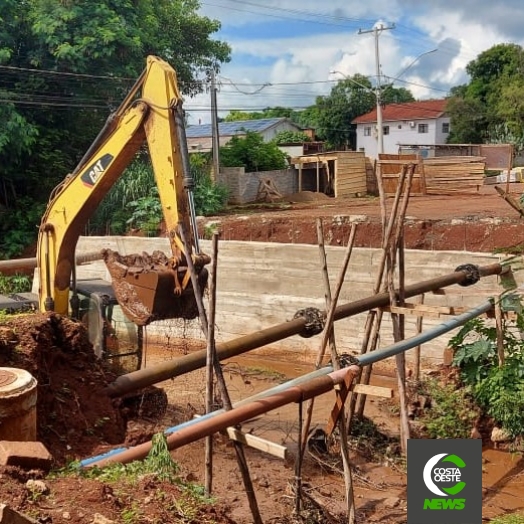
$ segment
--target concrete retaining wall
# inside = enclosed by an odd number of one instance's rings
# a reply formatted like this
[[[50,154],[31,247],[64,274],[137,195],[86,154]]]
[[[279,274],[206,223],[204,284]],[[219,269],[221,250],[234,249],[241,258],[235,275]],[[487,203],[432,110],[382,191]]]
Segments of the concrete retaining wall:
[[[221,241],[219,245],[216,320],[217,342],[228,340],[279,324],[293,318],[296,311],[305,307],[324,309],[324,296],[317,246],[310,245],[227,241]],[[450,273],[458,266],[465,263],[487,265],[499,260],[498,256],[464,252],[441,252],[406,250],[406,284],[419,282]],[[371,295],[381,252],[376,249],[356,248],[353,252],[338,304],[355,301]],[[444,295],[427,294],[424,302],[429,305],[474,307],[502,291],[497,277],[488,277],[471,287],[450,286]],[[82,237],[78,243],[77,254],[91,252],[107,247],[124,254],[160,249],[167,253],[169,246],[166,238],[108,237]],[[362,344],[366,313],[335,322],[336,343],[340,352],[358,352]],[[256,351],[266,354],[277,349],[284,349],[292,354],[293,359],[313,361],[322,336],[305,339],[299,336],[294,336]],[[146,329],[150,341],[156,336],[165,341],[167,335],[171,341],[176,337],[202,337],[196,320],[182,327],[178,320],[178,328],[167,321],[154,323]],[[423,345],[422,354],[427,365],[441,362],[442,354],[451,335],[445,335]],[[334,290],[346,248],[326,247],[332,289]],[[78,278],[101,277],[109,279],[104,263],[100,261],[79,267]],[[393,343],[390,315],[385,315],[380,336],[380,348]],[[415,335],[416,316],[406,316],[406,338]],[[424,327],[428,328],[443,323],[448,317],[424,318]],[[210,242],[202,241],[202,249],[210,254]]]
[[[245,204],[257,201],[258,192],[261,181],[271,181],[275,188],[283,195],[295,193],[298,189],[298,181],[296,169],[292,168],[281,170],[254,172],[246,173],[243,167],[236,167],[232,168],[221,168],[218,181],[228,187],[229,191],[229,203],[234,204]]]

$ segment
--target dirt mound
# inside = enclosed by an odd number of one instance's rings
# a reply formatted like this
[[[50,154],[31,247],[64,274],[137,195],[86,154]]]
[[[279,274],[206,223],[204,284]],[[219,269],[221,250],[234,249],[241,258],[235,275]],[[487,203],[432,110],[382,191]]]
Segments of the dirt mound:
[[[330,197],[323,193],[318,192],[306,191],[302,191],[296,193],[284,195],[284,200],[291,202],[298,202],[296,203],[305,202],[319,202],[332,200]]]
[[[0,367],[11,367],[25,369],[37,379],[37,438],[46,445],[59,466],[70,460],[82,458],[89,455],[101,445],[114,445],[124,441],[126,425],[120,410],[120,401],[112,401],[103,391],[115,377],[95,356],[84,325],[53,313],[42,314],[34,313],[26,315],[17,316],[0,326]]]

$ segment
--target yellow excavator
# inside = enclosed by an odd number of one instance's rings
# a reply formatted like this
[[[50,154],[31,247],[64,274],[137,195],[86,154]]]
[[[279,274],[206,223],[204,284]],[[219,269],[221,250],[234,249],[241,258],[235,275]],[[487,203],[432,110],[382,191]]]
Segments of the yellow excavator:
[[[120,106],[110,117],[74,171],[55,188],[40,225],[37,248],[37,271],[39,276],[38,307],[39,311],[50,311],[86,321],[95,350],[101,356],[111,356],[111,339],[119,339],[113,324],[117,321],[124,322],[128,333],[133,332],[139,364],[142,347],[142,327],[155,320],[174,318],[192,319],[198,315],[188,260],[192,261],[200,293],[205,288],[207,280],[206,266],[211,258],[200,251],[193,197],[193,183],[190,173],[181,97],[175,72],[169,64],[156,56],[148,56],[146,68]],[[103,281],[76,281],[75,251],[78,240],[88,220],[139,150],[147,142],[171,248],[169,255],[160,252],[125,255],[109,250],[101,252],[112,279],[111,284]]]

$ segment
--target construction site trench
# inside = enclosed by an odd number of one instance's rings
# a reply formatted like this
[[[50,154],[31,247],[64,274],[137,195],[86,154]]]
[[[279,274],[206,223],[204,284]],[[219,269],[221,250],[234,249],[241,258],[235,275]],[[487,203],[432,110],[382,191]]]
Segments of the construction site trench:
[[[351,224],[357,223],[357,241],[339,303],[346,303],[371,295],[382,234],[377,200],[352,198],[341,202],[312,197],[311,201],[264,208],[244,208],[233,215],[200,219],[201,234],[209,237],[212,231],[220,232],[217,291],[217,341],[229,340],[291,319],[298,309],[308,306],[325,308],[317,244],[316,219],[323,219],[329,271],[333,287],[340,268]],[[164,394],[144,398],[156,399],[149,405],[108,398],[103,392],[116,375],[94,357],[84,329],[74,322],[53,314],[31,314],[0,325],[0,367],[17,367],[29,370],[38,380],[38,437],[53,455],[55,469],[121,445],[130,446],[149,440],[155,433],[203,413],[205,390],[205,370],[201,369],[156,385]],[[121,522],[253,522],[230,441],[224,435],[215,435],[213,491],[218,503],[194,510],[182,488],[142,477],[133,487],[90,479],[51,478],[41,474],[5,467],[0,470],[0,501],[40,522],[64,523]],[[453,271],[460,264],[471,263],[481,266],[505,259],[505,251],[516,251],[524,239],[520,218],[499,196],[487,192],[481,195],[439,196],[411,200],[405,228],[407,283],[417,282]],[[380,454],[361,441],[352,448],[358,522],[406,522],[406,474],[401,462],[397,462],[399,421],[395,402],[374,398],[367,403],[366,414],[386,436]],[[243,430],[287,448],[288,460],[245,447],[251,474],[263,522],[293,522],[294,457],[298,446],[298,405],[290,404],[243,424]],[[223,362],[227,386],[234,402],[312,371],[320,337],[293,337]],[[483,477],[484,496],[483,515],[486,519],[522,508],[522,458],[485,443]],[[316,503],[344,522],[344,485],[336,453],[320,456],[307,455],[302,479],[311,498],[310,517],[314,519]],[[144,366],[179,358],[205,346],[205,341],[197,322],[160,322],[147,327]],[[471,308],[499,290],[498,277],[489,277],[469,288],[450,287],[446,294],[427,294],[424,302],[428,307]],[[81,238],[76,253],[108,248],[127,253],[168,249],[167,239],[137,237]],[[199,441],[171,452],[180,466],[179,477],[186,484],[204,482],[204,444]],[[363,317],[358,315],[334,325],[339,351],[359,349],[363,333]],[[447,337],[441,337],[423,347],[423,369],[429,373],[441,367]],[[372,384],[396,390],[393,364],[387,361],[375,367]],[[335,400],[332,391],[317,399],[313,417],[314,427],[323,427]],[[102,262],[80,265],[78,277],[105,276]],[[389,322],[384,323],[380,346],[387,346],[394,340]],[[27,487],[27,479],[40,478],[46,489],[39,495]],[[424,329],[440,324],[444,317],[424,317]],[[415,318],[406,318],[407,334],[415,332]],[[208,252],[211,244],[203,241],[203,249]],[[180,501],[169,506],[167,499]]]

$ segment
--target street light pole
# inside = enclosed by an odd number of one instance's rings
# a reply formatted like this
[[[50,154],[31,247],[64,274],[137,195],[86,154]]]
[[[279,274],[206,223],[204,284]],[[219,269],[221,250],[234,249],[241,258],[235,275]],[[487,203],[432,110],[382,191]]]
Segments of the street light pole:
[[[382,110],[381,95],[381,72],[379,50],[379,36],[383,31],[396,28],[394,24],[390,26],[386,27],[382,24],[380,24],[372,29],[364,31],[360,29],[358,34],[373,33],[375,41],[376,80],[375,92],[376,100],[377,122],[377,153],[381,154],[384,152],[383,135]]]
[[[425,52],[419,55],[399,74],[395,78],[388,77],[391,81],[387,87],[382,92],[381,83],[380,64],[378,40],[378,31],[385,29],[391,29],[395,27],[393,26],[385,28],[382,26],[366,32],[375,32],[375,39],[376,69],[377,77],[376,86],[374,90],[356,81],[342,72],[337,70],[331,70],[329,74],[339,74],[349,81],[361,87],[374,93],[376,100],[377,122],[377,153],[383,153],[383,126],[382,103],[382,96],[393,84],[397,80],[409,70],[419,59],[428,54],[438,51],[438,49],[434,49]]]
[[[213,180],[218,183],[220,169],[219,146],[220,142],[219,137],[218,112],[217,105],[217,93],[215,72],[213,69],[211,72],[211,112],[212,146],[213,172]]]
[[[381,95],[381,79],[379,51],[379,30],[376,26],[374,29],[375,45],[376,74],[376,87],[375,91],[376,95],[377,123],[377,128],[378,137],[377,148],[378,154],[382,154],[384,152],[383,135],[382,110]]]

